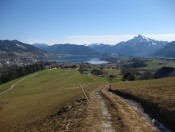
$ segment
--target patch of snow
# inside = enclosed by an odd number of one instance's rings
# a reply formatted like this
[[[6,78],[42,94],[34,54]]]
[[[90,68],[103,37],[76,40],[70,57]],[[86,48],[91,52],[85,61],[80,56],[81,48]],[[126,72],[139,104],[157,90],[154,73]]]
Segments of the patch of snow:
[[[139,35],[138,34],[137,39],[139,39],[139,42],[148,42],[153,41],[151,39],[141,35]]]
[[[19,44],[16,44],[16,46],[23,49],[28,49],[24,46]]]
[[[156,46],[157,44],[154,42],[152,42],[152,45]]]
[[[96,45],[94,46],[105,45],[110,45],[110,44],[98,43],[93,43],[89,44],[86,44],[86,46],[91,46]]]

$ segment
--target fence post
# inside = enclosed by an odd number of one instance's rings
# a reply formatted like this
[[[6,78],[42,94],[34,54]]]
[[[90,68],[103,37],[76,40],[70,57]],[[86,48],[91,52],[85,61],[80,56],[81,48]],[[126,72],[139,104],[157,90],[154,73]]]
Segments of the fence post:
[[[89,104],[90,102],[83,89],[81,85],[79,83],[79,86],[85,97],[88,102]]]

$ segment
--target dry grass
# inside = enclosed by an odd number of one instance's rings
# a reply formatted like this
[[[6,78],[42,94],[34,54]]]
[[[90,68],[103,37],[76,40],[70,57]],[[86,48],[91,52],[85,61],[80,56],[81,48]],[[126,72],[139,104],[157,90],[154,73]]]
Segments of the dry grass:
[[[104,96],[105,97],[106,97],[110,111],[113,117],[113,121],[115,124],[116,130],[121,131],[126,131],[133,132],[131,131],[138,132],[152,132],[159,131],[149,123],[148,123],[144,117],[142,117],[132,108],[120,97],[116,95],[110,93],[105,89],[103,89],[102,92]]]
[[[172,129],[174,129],[175,123],[175,77],[171,77],[169,78],[159,79],[143,81],[127,82],[123,82],[112,84],[112,90],[113,90],[124,96],[127,96],[133,99],[142,103],[145,107],[147,109],[154,115],[161,120],[166,124]]]
[[[27,127],[23,128],[23,131],[33,132],[40,131],[46,131],[44,132],[51,131],[82,131],[82,129],[84,126],[84,118],[87,117],[87,102],[85,98],[83,97],[80,98],[73,102],[71,103],[70,103],[63,107],[59,110],[50,116],[42,120],[38,121],[32,123],[27,125]]]
[[[112,89],[115,90],[119,90],[123,92],[128,93],[135,96],[142,98],[146,99],[144,100],[149,100],[153,102],[157,103],[161,105],[161,107],[163,107],[169,110],[174,111],[175,111],[175,77],[170,77],[172,78],[158,79],[144,81],[126,82],[122,82],[114,84],[112,84]]]

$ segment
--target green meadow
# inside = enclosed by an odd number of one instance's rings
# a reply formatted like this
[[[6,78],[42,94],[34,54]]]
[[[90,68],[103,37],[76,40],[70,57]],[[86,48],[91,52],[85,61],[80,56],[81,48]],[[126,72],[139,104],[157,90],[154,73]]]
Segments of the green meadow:
[[[26,124],[42,119],[47,116],[58,110],[65,105],[70,102],[83,95],[82,94],[78,84],[81,84],[86,92],[87,91],[97,88],[101,83],[107,82],[107,79],[91,75],[80,74],[77,70],[66,70],[56,69],[54,70],[46,70],[34,73],[12,81],[4,84],[0,85],[0,92],[4,91],[10,88],[12,84],[24,78],[27,78],[22,81],[16,84],[13,89],[3,94],[0,94],[0,130],[9,130],[9,128],[16,128],[24,126]],[[31,76],[35,74],[35,76]]]

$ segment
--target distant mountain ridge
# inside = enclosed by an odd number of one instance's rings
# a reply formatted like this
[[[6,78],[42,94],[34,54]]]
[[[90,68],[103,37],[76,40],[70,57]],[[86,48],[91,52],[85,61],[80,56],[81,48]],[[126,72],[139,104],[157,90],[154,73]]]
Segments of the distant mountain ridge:
[[[110,46],[105,44],[95,45],[97,44],[91,45],[88,46],[102,53],[115,53],[119,55],[126,56],[147,56],[155,54],[156,52],[165,46],[168,42],[164,41],[159,41],[145,37],[141,35],[138,35],[132,39],[125,42],[119,42],[118,44],[114,45],[110,45]]]
[[[141,35],[139,35],[137,36],[132,39],[125,42],[122,42],[116,45],[117,51],[118,49],[118,54],[126,56],[148,56],[152,55],[159,50],[165,46],[168,42],[164,41],[159,41],[148,38]]]
[[[111,50],[113,46],[108,44],[98,43],[93,43],[95,44],[86,45],[89,47],[96,50],[97,51],[101,53],[111,52]]]
[[[53,53],[58,55],[61,54],[77,55],[90,55],[88,56],[93,55],[97,55],[100,53],[96,51],[97,50],[92,49],[89,47],[84,45],[68,44],[53,44],[55,45],[44,47],[42,47],[42,49],[50,53]]]
[[[50,45],[48,45],[44,43],[35,43],[32,45],[38,48],[43,49],[44,49],[49,46]]]
[[[42,58],[48,56],[48,53],[47,52],[28,44],[23,43],[17,40],[11,40],[13,41],[7,40],[0,40],[0,56],[1,58],[8,57],[27,57]]]
[[[157,55],[155,56],[171,57],[175,57],[174,52],[175,54],[175,41],[170,43],[169,43],[165,41],[160,41],[148,38],[141,35],[139,35],[135,37],[134,38],[124,42],[125,41],[117,43],[119,44],[113,45],[105,44],[101,43],[97,43],[88,45],[66,44],[58,44],[50,45],[52,46],[42,43],[36,43],[32,45],[23,43],[17,40],[11,40],[13,41],[7,40],[0,40],[0,58],[13,56],[19,57],[17,56],[24,57],[29,57],[42,58],[46,57],[50,55],[53,57],[56,57],[56,55],[64,54],[71,55],[85,55],[89,56],[100,55],[111,56],[109,55],[118,56],[129,56],[133,57],[138,56],[144,57],[148,56],[152,56]]]
[[[169,43],[168,44],[158,51],[155,55],[165,57],[170,57],[175,58],[175,41]]]
[[[150,56],[154,56],[156,52],[157,52],[165,46],[165,45],[169,43],[165,41],[160,41],[156,40],[140,35],[136,36],[134,38],[129,40],[125,42],[120,42],[115,45],[104,44],[102,43],[97,43],[86,45],[67,44],[57,44],[50,46],[49,46],[45,44],[35,44],[35,46],[44,50],[50,53],[59,54],[63,54],[82,55],[95,55],[99,53],[101,54],[105,54],[105,53],[114,55],[123,56],[143,56],[141,57]]]

